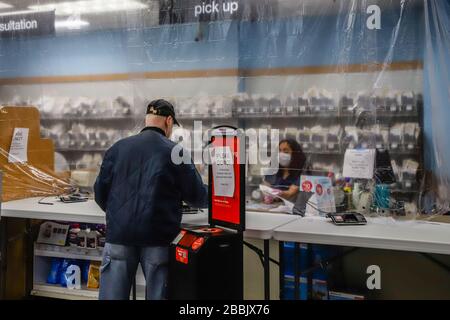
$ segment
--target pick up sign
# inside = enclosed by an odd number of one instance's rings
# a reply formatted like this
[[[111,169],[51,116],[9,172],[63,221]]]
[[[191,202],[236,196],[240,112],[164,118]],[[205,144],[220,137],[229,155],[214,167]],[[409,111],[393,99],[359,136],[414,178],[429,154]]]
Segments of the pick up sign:
[[[236,1],[230,1],[221,3],[217,1],[212,1],[211,3],[207,3],[203,2],[202,4],[197,5],[194,7],[195,17],[197,17],[202,14],[209,14],[222,13],[220,12],[232,14],[237,11],[239,7],[239,3]]]

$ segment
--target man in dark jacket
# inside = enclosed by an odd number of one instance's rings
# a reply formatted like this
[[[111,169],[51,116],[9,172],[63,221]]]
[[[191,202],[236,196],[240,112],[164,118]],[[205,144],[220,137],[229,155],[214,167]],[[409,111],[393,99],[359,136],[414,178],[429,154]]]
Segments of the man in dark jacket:
[[[131,286],[140,262],[146,281],[146,299],[164,299],[167,275],[168,247],[180,230],[182,200],[194,207],[207,207],[207,189],[195,167],[192,163],[173,164],[171,156],[175,143],[169,140],[174,124],[178,125],[173,106],[167,101],[160,99],[151,102],[147,107],[146,126],[139,134],[123,139],[114,144],[106,153],[94,187],[96,203],[106,212],[107,231],[100,278],[100,299],[129,299]]]

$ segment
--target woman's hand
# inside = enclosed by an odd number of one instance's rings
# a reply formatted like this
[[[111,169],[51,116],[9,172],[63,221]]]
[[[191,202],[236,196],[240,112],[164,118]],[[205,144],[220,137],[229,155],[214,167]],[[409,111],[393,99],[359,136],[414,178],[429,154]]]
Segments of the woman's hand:
[[[291,185],[288,190],[280,192],[279,196],[283,198],[284,199],[289,199],[296,195],[298,193],[299,189],[299,187],[295,185]]]
[[[281,190],[270,187],[271,188],[266,188],[270,190],[264,190],[262,187],[261,190],[263,194],[263,202],[266,204],[272,204],[282,192]]]

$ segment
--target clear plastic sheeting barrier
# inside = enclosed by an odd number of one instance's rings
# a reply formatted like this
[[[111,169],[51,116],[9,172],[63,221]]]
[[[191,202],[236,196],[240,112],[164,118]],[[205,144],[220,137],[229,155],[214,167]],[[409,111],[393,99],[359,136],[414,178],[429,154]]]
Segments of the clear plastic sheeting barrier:
[[[424,1],[425,10],[425,48],[424,59],[425,63],[424,74],[425,100],[429,110],[425,115],[425,128],[428,134],[425,138],[425,149],[427,166],[430,170],[429,182],[427,188],[423,191],[425,195],[424,203],[436,207],[437,211],[447,212],[450,205],[450,143],[448,137],[449,129],[448,120],[450,116],[450,3],[446,1]]]
[[[143,128],[146,106],[152,99],[165,98],[173,103],[182,129],[174,132],[173,138],[191,152],[194,160],[199,159],[207,142],[205,131],[218,125],[231,125],[256,134],[257,141],[248,142],[248,147],[269,155],[275,150],[288,155],[271,168],[280,169],[279,174],[266,175],[267,163],[247,163],[247,195],[250,202],[262,201],[258,194],[262,182],[280,188],[293,198],[301,188],[300,177],[305,173],[330,178],[335,194],[355,197],[355,201],[336,202],[336,210],[357,210],[365,213],[411,217],[447,213],[449,200],[450,146],[448,142],[449,84],[449,4],[445,1],[409,0],[398,1],[322,0],[225,0],[207,1],[123,0],[123,8],[81,11],[76,2],[62,10],[56,7],[56,21],[70,21],[64,28],[60,22],[53,35],[9,37],[0,39],[0,103],[37,106],[41,114],[41,135],[53,140],[58,157],[56,167],[69,169],[71,179],[86,189],[92,186],[104,153],[115,141],[138,132]],[[383,161],[375,161],[375,174],[369,180],[343,177],[344,155],[348,149],[374,149],[387,154]],[[207,168],[200,160],[197,165],[206,181]],[[274,141],[267,137],[275,130],[279,139]]]
[[[40,137],[39,122],[39,113],[35,107],[0,107],[0,165],[2,189],[1,200],[6,201],[14,200],[31,197],[55,195],[60,195],[71,191],[72,187],[67,178],[66,173],[62,172],[57,173],[53,170],[55,161],[53,143],[50,139],[43,139]]]

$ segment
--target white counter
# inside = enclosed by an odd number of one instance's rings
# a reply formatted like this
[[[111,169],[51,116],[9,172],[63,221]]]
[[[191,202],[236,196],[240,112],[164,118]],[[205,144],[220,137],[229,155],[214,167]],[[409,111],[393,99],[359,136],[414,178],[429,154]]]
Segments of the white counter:
[[[368,218],[368,224],[363,226],[336,226],[328,219],[316,217],[311,218],[308,217],[299,219],[275,229],[273,235],[275,240],[315,244],[321,244],[345,246],[397,250],[419,252],[445,254],[450,254],[450,224],[418,221],[395,221],[391,218]]]
[[[316,217],[309,217],[303,218],[286,214],[274,213],[253,212],[249,211],[246,215],[246,229],[244,236],[248,238],[268,240],[273,238],[279,241],[289,241],[316,244],[323,244],[385,249],[446,254],[450,254],[450,224],[441,223],[412,221],[406,222],[395,221],[391,218],[384,218],[368,219],[368,224],[364,226],[336,226],[327,219]],[[53,205],[38,204],[39,198],[32,198],[2,203],[1,216],[8,217],[66,221],[70,222],[105,223],[105,213],[92,201],[67,204],[57,201],[51,197],[44,200],[48,202],[53,202]],[[182,223],[189,225],[207,225],[207,211],[197,214],[183,214]]]
[[[77,203],[63,203],[57,200],[53,197],[48,197],[43,202],[50,202],[54,205],[39,204],[38,201],[42,198],[31,198],[7,202],[2,204],[1,212],[1,216],[6,217],[52,220],[101,224],[105,223],[105,214],[93,200]],[[274,229],[299,218],[298,216],[274,213],[250,212],[246,212],[246,229],[244,236],[248,238],[263,239],[271,239],[273,234]],[[187,214],[182,216],[182,223],[188,225],[204,225],[208,224],[207,210],[197,214]]]
[[[273,233],[276,228],[286,225],[297,220],[301,218],[300,216],[297,216],[279,213],[250,212],[246,212],[246,230],[244,233],[244,237],[249,238],[260,239],[267,240],[273,238]]]
[[[272,238],[274,229],[300,218],[301,217],[285,214],[274,213],[254,212],[250,211],[246,213],[246,229],[243,237],[248,238],[268,240]],[[186,225],[208,225],[208,216],[207,209],[201,213],[192,215],[192,214],[183,215],[182,223]]]
[[[4,217],[25,218],[47,220],[55,220],[71,222],[78,222],[98,224],[105,224],[105,214],[98,206],[95,202],[91,200],[86,202],[72,203],[63,203],[57,200],[53,197],[49,197],[43,200],[54,204],[52,205],[40,204],[38,203],[41,198],[30,198],[6,202],[1,204],[1,216]]]

